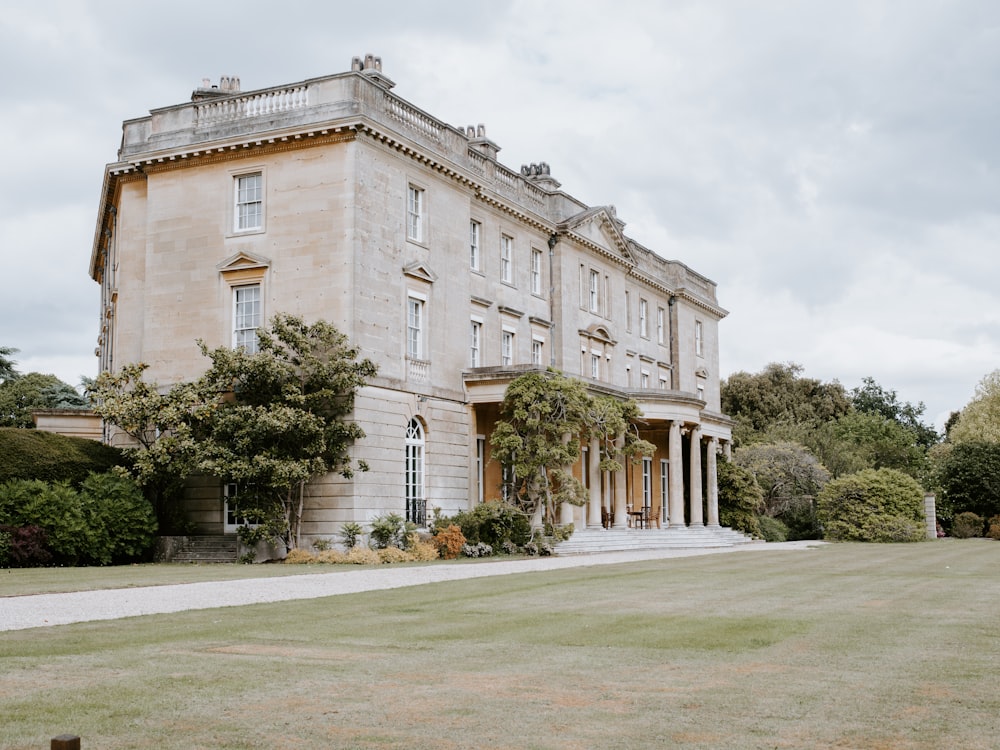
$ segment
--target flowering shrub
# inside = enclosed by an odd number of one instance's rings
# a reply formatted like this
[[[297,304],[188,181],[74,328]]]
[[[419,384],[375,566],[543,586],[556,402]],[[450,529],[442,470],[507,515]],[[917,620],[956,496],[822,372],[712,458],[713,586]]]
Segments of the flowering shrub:
[[[451,524],[445,528],[438,530],[434,538],[434,542],[439,552],[440,557],[444,559],[453,559],[457,558],[466,542],[465,536],[457,525]]]
[[[492,556],[493,552],[492,546],[482,542],[480,542],[473,545],[467,544],[463,545],[462,550],[462,554],[467,557],[473,558],[486,557]]]

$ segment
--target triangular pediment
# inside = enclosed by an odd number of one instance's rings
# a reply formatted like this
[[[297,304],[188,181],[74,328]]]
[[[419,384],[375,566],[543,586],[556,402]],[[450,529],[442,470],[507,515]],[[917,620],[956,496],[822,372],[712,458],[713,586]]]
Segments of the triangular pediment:
[[[268,268],[271,262],[270,259],[247,252],[241,251],[229,257],[216,266],[219,272],[236,271],[259,268]]]
[[[624,233],[624,222],[618,219],[613,206],[591,208],[568,219],[560,228],[564,231],[587,241],[619,257],[634,261],[631,249],[631,241]]]
[[[403,273],[408,276],[424,281],[428,283],[432,283],[436,281],[438,277],[429,267],[426,263],[420,262],[414,262],[403,267]]]

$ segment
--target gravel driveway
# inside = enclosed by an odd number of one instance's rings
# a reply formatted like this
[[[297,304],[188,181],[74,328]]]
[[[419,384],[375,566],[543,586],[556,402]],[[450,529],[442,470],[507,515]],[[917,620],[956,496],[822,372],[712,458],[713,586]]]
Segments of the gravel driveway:
[[[300,599],[319,598],[366,591],[390,589],[443,581],[656,559],[718,554],[742,554],[755,551],[800,550],[820,544],[813,541],[742,545],[725,548],[615,552],[465,564],[444,564],[401,568],[387,567],[280,577],[209,582],[9,597],[0,597],[0,631],[15,630],[135,616]]]

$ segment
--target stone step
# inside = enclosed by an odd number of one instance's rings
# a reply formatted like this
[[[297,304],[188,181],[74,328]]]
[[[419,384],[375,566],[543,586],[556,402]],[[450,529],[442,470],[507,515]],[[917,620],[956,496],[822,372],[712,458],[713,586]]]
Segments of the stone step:
[[[236,535],[205,535],[201,536],[173,537],[166,553],[162,557],[163,561],[176,562],[221,563],[232,563],[236,561],[238,544]]]
[[[616,529],[588,528],[577,531],[567,540],[557,545],[554,551],[555,555],[580,554],[599,552],[659,549],[687,549],[727,547],[757,542],[750,537],[726,527],[675,527],[663,529]]]

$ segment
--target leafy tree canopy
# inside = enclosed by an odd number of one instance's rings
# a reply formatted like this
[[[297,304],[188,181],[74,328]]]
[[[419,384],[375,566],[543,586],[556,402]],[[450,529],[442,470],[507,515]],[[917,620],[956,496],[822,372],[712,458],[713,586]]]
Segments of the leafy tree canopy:
[[[939,479],[943,495],[938,507],[939,514],[945,523],[960,512],[973,512],[985,519],[1000,514],[1000,442],[968,441],[952,445],[944,453],[939,468]]]
[[[962,410],[957,420],[948,433],[949,439],[955,443],[984,441],[994,443],[1000,443],[1000,368],[986,375],[977,385],[973,399]]]
[[[850,412],[851,403],[844,388],[838,382],[824,383],[816,379],[801,377],[803,369],[800,365],[771,363],[762,372],[754,374],[743,372],[734,373],[721,384],[722,410],[738,422],[733,435],[737,443],[752,441],[755,433],[765,433],[777,427],[792,424],[814,424],[834,419]]]
[[[917,444],[926,449],[938,442],[940,437],[934,428],[924,423],[920,419],[926,408],[922,401],[915,405],[908,402],[899,402],[896,391],[885,389],[871,377],[867,377],[862,380],[862,385],[851,390],[851,400],[855,410],[861,413],[879,415],[884,419],[892,421],[909,430],[915,435]]]
[[[208,371],[194,383],[177,385],[165,391],[141,379],[146,365],[131,365],[115,375],[102,374],[93,385],[100,415],[134,438],[135,475],[149,488],[196,473],[214,476],[239,485],[241,513],[270,523],[291,547],[296,542],[305,482],[328,471],[350,476],[354,468],[350,456],[350,445],[365,435],[359,425],[349,420],[356,392],[377,369],[369,359],[358,359],[359,353],[335,327],[323,321],[308,325],[295,316],[278,314],[270,322],[268,330],[259,330],[259,350],[255,353],[221,347],[210,351],[201,341],[202,353],[212,361]]]
[[[16,354],[19,350],[13,347],[0,347],[0,383],[19,376],[15,368],[17,363],[11,358],[13,354]]]
[[[587,501],[586,491],[581,482],[572,475],[571,468],[581,455],[581,442],[595,437],[600,441],[602,469],[616,471],[626,457],[652,453],[654,446],[638,438],[632,422],[639,417],[639,410],[635,402],[591,396],[582,382],[551,369],[546,372],[530,372],[517,378],[508,385],[501,407],[501,414],[491,438],[493,457],[513,472],[516,500],[539,521],[542,515],[552,523],[555,519],[555,508],[564,502],[581,505]]]
[[[33,427],[32,411],[38,409],[69,408],[83,409],[89,406],[87,399],[82,396],[71,386],[60,380],[54,375],[33,372],[25,375],[15,374],[12,378],[9,374],[0,384],[0,426]]]
[[[791,500],[805,496],[816,496],[830,478],[830,474],[808,448],[796,442],[780,442],[767,444],[755,444],[738,449],[734,455],[735,463],[751,472],[763,492],[764,513],[774,516],[780,515]]]

